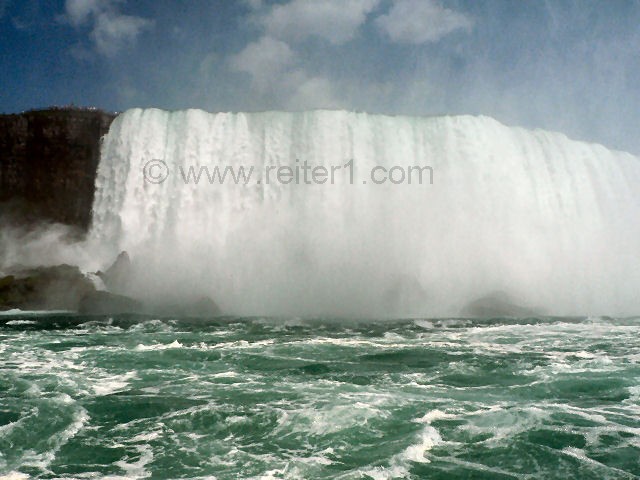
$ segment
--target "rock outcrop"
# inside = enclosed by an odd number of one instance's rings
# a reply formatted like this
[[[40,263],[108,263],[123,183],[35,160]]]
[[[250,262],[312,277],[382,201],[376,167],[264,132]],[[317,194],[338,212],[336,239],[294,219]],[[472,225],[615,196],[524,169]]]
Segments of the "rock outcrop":
[[[221,311],[217,304],[209,297],[177,298],[167,298],[146,304],[138,300],[122,294],[126,289],[130,274],[130,260],[126,252],[121,252],[112,266],[103,273],[85,274],[77,267],[64,264],[55,266],[30,268],[13,267],[0,276],[0,311],[18,310],[60,310],[76,312],[87,315],[115,315],[127,313],[185,317],[210,317],[220,315]]]
[[[101,137],[106,134],[115,115],[94,109],[55,108],[0,116],[0,214],[9,215],[18,223],[31,223],[43,220],[71,225],[86,231],[90,224],[96,174],[99,161]]]
[[[192,298],[177,299],[174,301],[168,301],[150,304],[148,308],[149,313],[162,316],[191,317],[200,317],[200,318],[217,316],[222,313],[218,305],[210,297],[196,297]]]
[[[492,318],[525,318],[541,316],[543,313],[537,309],[526,306],[520,305],[510,296],[506,292],[497,291],[473,301],[466,305],[461,314],[465,317]]]
[[[77,312],[84,314],[107,315],[126,313],[142,313],[144,309],[142,303],[129,297],[97,289],[95,284],[75,266],[64,265],[26,269],[15,269],[10,274],[0,278],[0,311],[17,309],[24,310],[61,310]]]
[[[96,272],[96,274],[104,283],[108,290],[116,293],[122,291],[127,285],[130,279],[131,273],[131,262],[127,252],[123,251],[118,256],[113,264],[104,272]]]
[[[95,291],[84,296],[80,302],[78,312],[82,314],[95,315],[113,315],[127,313],[142,313],[144,309],[143,305],[138,301],[123,295],[119,295],[103,291]]]
[[[76,311],[79,307],[81,300],[87,295],[95,291],[95,286],[77,267],[66,265],[60,265],[49,267],[41,267],[23,270],[14,270],[10,275],[0,278],[0,311],[13,309],[30,310],[63,310]]]

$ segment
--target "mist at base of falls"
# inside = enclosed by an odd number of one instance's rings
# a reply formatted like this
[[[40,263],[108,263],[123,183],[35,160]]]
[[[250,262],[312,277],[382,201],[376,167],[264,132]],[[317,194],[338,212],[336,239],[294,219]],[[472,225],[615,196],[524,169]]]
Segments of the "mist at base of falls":
[[[572,141],[561,134],[507,127],[487,117],[455,116],[433,117],[394,117],[337,111],[242,113],[208,113],[197,110],[170,112],[153,109],[132,109],[117,117],[104,141],[97,179],[92,228],[87,243],[97,269],[105,266],[123,249],[132,257],[134,276],[123,288],[128,294],[154,302],[170,297],[195,298],[209,295],[227,312],[249,315],[456,316],[471,301],[497,291],[507,292],[516,303],[556,315],[587,314],[627,315],[640,312],[640,160],[629,154],[610,151],[601,146]],[[265,167],[293,166],[303,163],[337,169],[334,183],[264,182]],[[254,167],[254,176],[247,184],[198,182],[186,183],[180,172],[202,167]],[[375,167],[431,167],[434,182],[372,183],[371,170]],[[167,180],[155,183],[145,180],[145,164],[159,160],[167,167]],[[353,182],[343,166],[353,160]]]

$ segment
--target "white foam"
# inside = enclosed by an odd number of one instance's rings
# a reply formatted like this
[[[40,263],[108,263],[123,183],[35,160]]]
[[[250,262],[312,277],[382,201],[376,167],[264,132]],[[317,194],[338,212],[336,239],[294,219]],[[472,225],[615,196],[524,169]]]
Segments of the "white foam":
[[[236,378],[240,376],[239,372],[233,371],[229,371],[225,372],[220,372],[210,375],[211,378]]]
[[[427,413],[422,417],[413,421],[416,421],[414,422],[430,424],[432,421],[437,420],[456,417],[455,415],[449,414],[436,409],[431,411]]]
[[[563,453],[590,465],[593,470],[595,466],[596,471],[607,471],[614,472],[617,476],[617,478],[622,478],[637,479],[636,476],[628,472],[606,465],[591,458],[580,448],[570,447],[566,447],[562,449]]]
[[[124,460],[117,461],[114,464],[126,472],[127,478],[147,478],[152,474],[144,468],[153,461],[154,457],[152,448],[146,444],[142,445],[137,445],[136,448],[140,456],[139,456],[138,460],[128,462]]]
[[[37,452],[31,449],[24,452],[21,461],[23,467],[34,467],[46,471],[55,458],[58,451],[72,438],[85,427],[89,420],[88,412],[83,408],[79,407],[74,412],[70,423],[66,428],[54,434],[48,439],[47,444],[51,449],[43,452]],[[67,404],[75,403],[68,396],[63,394],[55,399]]]
[[[427,425],[421,430],[419,441],[415,444],[409,446],[400,456],[400,460],[408,460],[412,462],[423,463],[430,463],[430,460],[424,455],[435,446],[442,443],[442,439],[438,431],[434,427]]]
[[[21,325],[31,325],[36,324],[39,322],[32,320],[11,320],[6,323],[6,325],[12,325],[16,326]]]
[[[409,471],[406,466],[396,465],[388,467],[383,467],[379,466],[367,469],[360,470],[362,474],[372,478],[374,480],[387,480],[403,478],[407,478],[409,475]]]
[[[26,474],[18,472],[9,472],[9,473],[2,475],[0,475],[0,480],[28,480],[29,476]]]
[[[430,463],[431,461],[427,456],[428,452],[443,442],[442,438],[438,430],[429,424],[433,420],[450,417],[451,416],[435,409],[416,421],[428,424],[419,432],[417,441],[407,447],[401,452],[393,456],[389,461],[388,466],[379,466],[362,469],[361,473],[370,477],[376,480],[387,480],[401,478],[406,478],[410,476],[411,463]]]
[[[359,402],[355,402],[347,404],[332,404],[319,408],[315,406],[305,407],[293,410],[282,410],[278,422],[278,430],[290,430],[315,435],[325,435],[364,424],[371,418],[381,415],[381,411],[372,404]]]
[[[124,390],[129,384],[129,380],[136,378],[138,374],[134,371],[130,371],[122,375],[101,377],[96,384],[92,386],[93,392],[96,396],[103,396],[112,394]]]
[[[153,432],[148,432],[139,434],[135,436],[128,440],[128,443],[134,443],[145,442],[145,443],[150,441],[155,440],[161,437],[161,433],[157,431],[151,431]]]
[[[267,339],[258,341],[250,342],[243,340],[228,342],[224,342],[216,343],[208,348],[215,349],[248,349],[263,346],[271,345],[275,343],[275,339]]]
[[[169,344],[156,344],[150,345],[138,344],[135,348],[135,350],[140,351],[158,351],[170,349],[175,349],[185,347],[177,340],[176,340]]]

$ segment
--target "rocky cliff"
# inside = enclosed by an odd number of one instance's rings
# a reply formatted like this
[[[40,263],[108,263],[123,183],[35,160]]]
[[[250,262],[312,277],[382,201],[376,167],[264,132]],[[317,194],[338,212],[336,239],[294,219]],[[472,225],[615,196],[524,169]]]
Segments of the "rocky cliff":
[[[101,138],[105,134],[116,115],[93,109],[55,108],[0,116],[0,214],[12,216],[14,221],[27,223],[42,220],[57,222],[75,226],[86,231],[91,221],[91,210],[94,194],[94,182],[99,159]]]

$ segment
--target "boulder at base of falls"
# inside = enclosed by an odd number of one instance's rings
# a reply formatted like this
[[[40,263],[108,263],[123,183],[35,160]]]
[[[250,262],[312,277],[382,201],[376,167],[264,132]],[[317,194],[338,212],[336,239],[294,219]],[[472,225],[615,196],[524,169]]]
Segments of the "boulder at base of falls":
[[[466,305],[460,314],[465,317],[494,318],[510,317],[511,318],[524,318],[541,316],[542,312],[537,309],[517,304],[511,296],[504,292],[494,292],[471,302]]]
[[[81,300],[86,295],[96,290],[93,284],[77,267],[64,264],[56,266],[29,268],[13,268],[8,275],[0,278],[0,311],[13,309],[30,310],[66,310],[73,311],[77,310]]]
[[[166,301],[149,305],[149,310],[152,314],[164,316],[187,317],[198,317],[200,318],[218,316],[222,313],[218,305],[209,297],[204,296],[191,299],[180,299],[172,301]]]
[[[127,313],[142,313],[144,309],[142,303],[127,296],[115,294],[105,291],[94,291],[84,296],[81,300],[79,304],[78,312],[82,314],[95,315],[113,315]]]
[[[128,254],[126,251],[122,251],[111,266],[104,272],[99,271],[95,273],[103,282],[109,291],[118,292],[126,288],[128,284],[131,274],[131,262]]]

